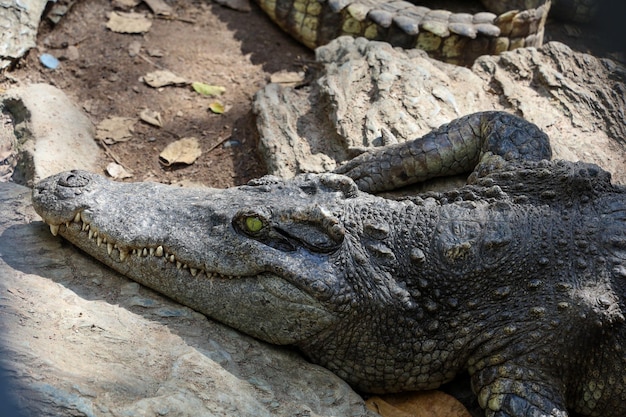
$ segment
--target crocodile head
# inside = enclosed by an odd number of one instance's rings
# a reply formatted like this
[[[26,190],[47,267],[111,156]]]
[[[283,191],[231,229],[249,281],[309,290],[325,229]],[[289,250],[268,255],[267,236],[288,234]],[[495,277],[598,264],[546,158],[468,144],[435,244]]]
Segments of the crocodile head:
[[[153,183],[118,183],[84,171],[70,171],[42,180],[33,190],[33,205],[55,235],[59,234],[89,254],[123,274],[209,316],[260,339],[277,344],[296,344],[330,327],[345,313],[346,305],[337,302],[338,298],[348,299],[348,291],[335,272],[336,252],[344,243],[345,229],[337,215],[337,208],[358,193],[356,185],[346,177],[334,174],[301,176],[288,182],[267,176],[248,185],[224,190],[204,188],[182,188]]]

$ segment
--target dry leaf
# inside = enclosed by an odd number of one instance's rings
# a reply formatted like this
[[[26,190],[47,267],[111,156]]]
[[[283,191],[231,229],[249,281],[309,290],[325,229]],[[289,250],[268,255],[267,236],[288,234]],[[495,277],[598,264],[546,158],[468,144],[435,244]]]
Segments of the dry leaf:
[[[106,170],[106,171],[112,178],[117,179],[131,178],[133,175],[124,168],[123,166],[113,162],[112,162],[107,165]]]
[[[163,123],[162,124],[162,119],[160,113],[149,109],[144,109],[140,112],[139,116],[141,120],[151,125],[158,127],[162,127]]]
[[[197,158],[201,156],[201,150],[199,142],[196,138],[192,137],[184,138],[169,144],[159,155],[159,162],[167,167],[177,163],[189,164],[193,164]]]
[[[218,102],[213,102],[208,105],[209,109],[214,113],[218,114],[222,114],[225,112],[225,108],[224,105]]]
[[[118,142],[124,142],[129,140],[133,137],[134,125],[137,120],[133,118],[117,117],[113,116],[106,119],[99,123],[96,127],[96,139],[100,140],[109,145]]]
[[[121,33],[146,33],[151,27],[152,23],[150,19],[146,18],[143,14],[131,12],[127,13],[123,12],[111,12],[109,15],[109,20],[106,25],[107,28],[114,32]]]
[[[450,395],[440,391],[426,391],[421,392],[398,394],[393,394],[373,397],[367,400],[366,404],[369,409],[378,413],[383,417],[471,417],[470,413],[460,402]]]
[[[148,85],[152,87],[157,88],[170,85],[181,85],[188,84],[187,80],[169,71],[165,70],[159,70],[147,74],[143,76],[143,81]]]
[[[172,7],[170,6],[162,0],[144,0],[144,1],[156,16],[168,16],[172,15]]]
[[[112,0],[111,4],[113,8],[127,10],[131,9],[137,6],[141,3],[141,0]]]
[[[216,4],[217,3],[221,5],[238,11],[245,12],[251,12],[251,6],[249,0],[216,0]]]
[[[304,72],[296,72],[280,71],[276,73],[273,73],[270,77],[270,83],[276,83],[281,84],[287,86],[294,86],[299,84],[303,82],[305,77]]]
[[[227,90],[221,86],[209,85],[204,83],[196,82],[192,82],[192,87],[195,91],[203,95],[212,96],[218,96],[224,93]]]

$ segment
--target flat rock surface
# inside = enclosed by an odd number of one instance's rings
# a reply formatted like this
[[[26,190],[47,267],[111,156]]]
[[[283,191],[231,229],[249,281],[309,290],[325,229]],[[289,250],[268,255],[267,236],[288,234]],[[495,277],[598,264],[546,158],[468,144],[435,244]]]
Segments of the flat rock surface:
[[[327,370],[307,362],[295,352],[262,343],[208,319],[121,276],[81,253],[61,239],[53,237],[30,206],[30,190],[12,183],[0,183],[0,352],[1,364],[8,369],[8,378],[21,410],[27,415],[120,416],[369,416],[362,399],[342,381]]]
[[[256,94],[254,106],[261,138],[260,147],[270,172],[279,176],[290,177],[301,172],[319,172],[331,170],[348,157],[350,148],[382,145],[381,130],[385,126],[401,141],[417,138],[437,127],[463,115],[484,110],[504,110],[519,115],[536,124],[551,137],[555,158],[593,162],[613,173],[615,182],[626,183],[626,126],[623,119],[626,106],[626,69],[613,61],[573,51],[564,44],[552,42],[539,49],[525,48],[495,56],[481,56],[471,69],[450,65],[430,59],[421,51],[395,49],[384,43],[344,37],[318,49],[315,56],[321,69],[308,87],[297,89],[270,84]]]
[[[12,141],[19,162],[13,175],[13,179],[23,184],[31,185],[35,182],[46,177],[66,170],[79,169],[97,172],[99,163],[103,156],[94,139],[95,130],[90,120],[63,91],[49,84],[36,83],[13,88],[0,95],[0,111],[10,115],[16,138]],[[5,136],[1,136],[0,141],[4,141]]]

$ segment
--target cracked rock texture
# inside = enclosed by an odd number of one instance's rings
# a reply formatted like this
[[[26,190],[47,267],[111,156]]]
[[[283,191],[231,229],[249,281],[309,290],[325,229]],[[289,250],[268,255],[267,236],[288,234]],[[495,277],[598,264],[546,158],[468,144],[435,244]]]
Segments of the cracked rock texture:
[[[0,366],[6,368],[12,393],[16,396],[19,409],[27,416],[359,416],[375,415],[367,411],[363,402],[344,382],[325,369],[307,362],[295,352],[262,343],[208,319],[121,276],[51,235],[30,206],[30,189],[11,183],[0,183],[0,362]]]
[[[319,172],[331,170],[349,156],[351,148],[381,145],[381,128],[386,127],[401,141],[416,138],[445,123],[460,116],[482,110],[505,110],[521,116],[535,123],[551,137],[555,158],[593,162],[613,173],[615,182],[626,183],[626,126],[624,122],[626,105],[626,68],[614,62],[573,51],[563,43],[551,42],[540,48],[524,48],[494,56],[483,56],[469,69],[431,60],[422,51],[395,49],[385,43],[342,37],[316,50],[316,58],[321,67],[315,79],[308,87],[297,89],[271,84],[256,94],[254,108],[261,139],[259,146],[271,173],[288,178],[300,172]]]
[[[40,20],[43,12],[49,0],[0,0],[0,30],[0,69],[6,68],[18,58],[25,54],[30,49],[34,47]]]

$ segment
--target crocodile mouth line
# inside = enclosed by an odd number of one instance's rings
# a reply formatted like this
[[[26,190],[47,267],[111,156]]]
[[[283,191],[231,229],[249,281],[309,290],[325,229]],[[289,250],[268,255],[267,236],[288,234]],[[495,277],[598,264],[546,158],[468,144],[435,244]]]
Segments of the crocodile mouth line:
[[[106,235],[84,219],[79,210],[76,214],[73,219],[60,224],[55,224],[49,223],[44,219],[49,226],[52,235],[57,236],[62,227],[68,230],[82,234],[98,247],[106,246],[106,251],[111,258],[120,262],[125,262],[133,257],[139,260],[150,257],[163,259],[163,261],[173,265],[179,270],[186,270],[194,277],[199,277],[202,273],[208,278],[226,278],[228,277],[218,273],[208,271],[203,268],[194,267],[187,264],[176,258],[175,254],[170,252],[161,245],[126,249],[118,245],[111,237]]]

